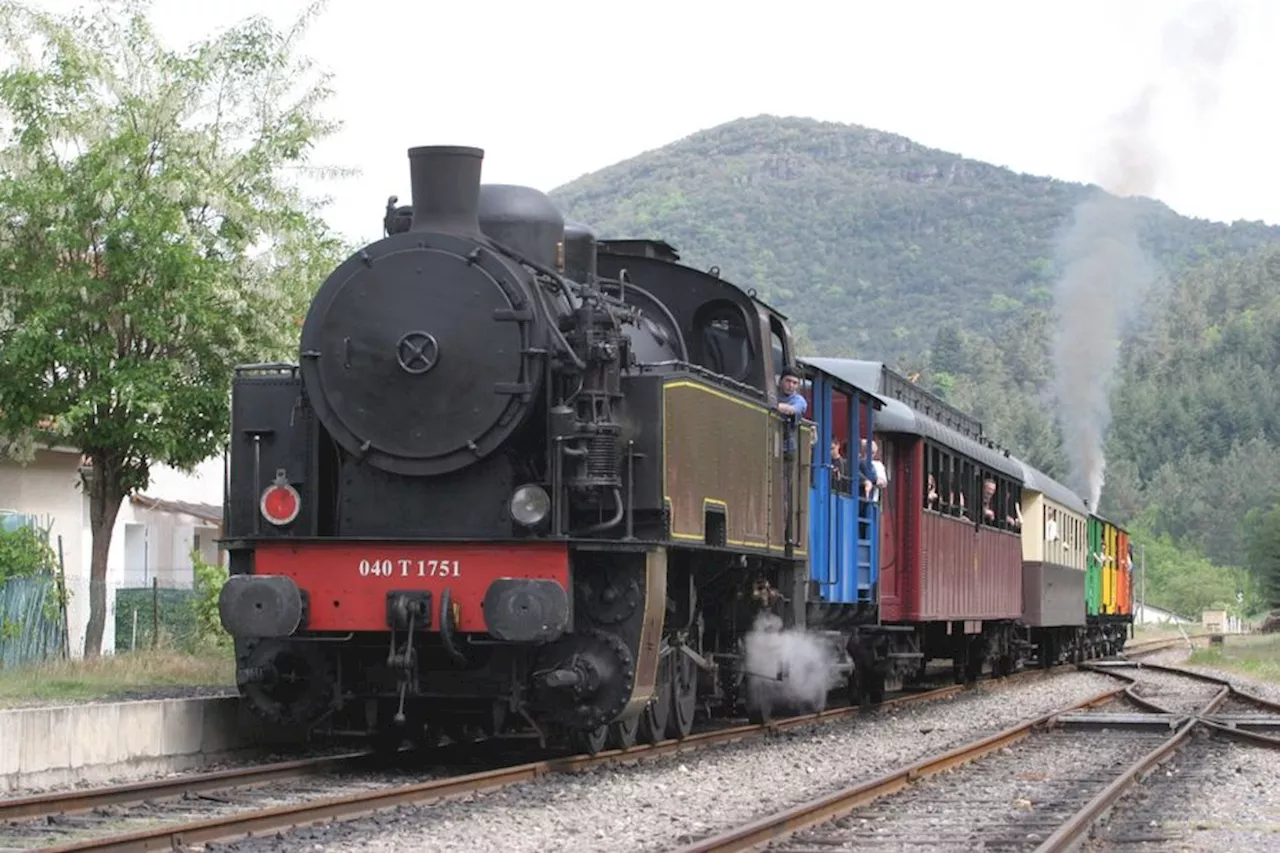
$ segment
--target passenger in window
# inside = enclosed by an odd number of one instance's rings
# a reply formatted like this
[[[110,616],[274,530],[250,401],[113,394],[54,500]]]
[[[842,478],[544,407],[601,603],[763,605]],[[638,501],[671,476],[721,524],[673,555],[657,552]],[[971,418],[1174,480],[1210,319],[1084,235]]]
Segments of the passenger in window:
[[[1006,517],[1006,522],[1011,529],[1016,530],[1020,530],[1022,523],[1022,518],[1019,503],[1016,500],[1012,501],[1013,514]]]
[[[872,450],[872,466],[874,471],[876,488],[873,493],[873,502],[879,503],[881,495],[888,484],[888,478],[887,469],[882,460],[878,443],[873,440],[871,444]]]
[[[927,474],[926,495],[926,508],[936,510],[939,508],[939,494],[936,487],[935,475],[932,473]]]
[[[963,466],[959,460],[953,460],[951,479],[951,505],[953,513],[960,518],[968,518],[964,471]]]
[[[849,493],[849,482],[848,461],[843,451],[845,445],[838,439],[833,437],[831,445],[832,475],[833,488],[843,493]]]
[[[996,490],[996,484],[994,480],[990,478],[986,478],[983,482],[982,511],[984,520],[994,522],[995,516],[995,512],[993,504]]]
[[[871,501],[873,492],[876,482],[876,474],[871,454],[868,450],[866,439],[861,439],[858,464],[859,480],[859,486],[864,500]]]

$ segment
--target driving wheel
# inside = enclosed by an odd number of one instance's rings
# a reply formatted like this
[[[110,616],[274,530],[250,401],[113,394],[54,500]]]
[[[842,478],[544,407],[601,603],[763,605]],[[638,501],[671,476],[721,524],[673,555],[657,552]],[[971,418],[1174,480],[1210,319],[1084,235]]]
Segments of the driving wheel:
[[[677,651],[671,657],[673,664],[672,683],[672,712],[667,722],[667,733],[670,737],[682,739],[688,736],[692,732],[697,703],[697,664],[688,656]]]
[[[669,653],[661,657],[657,670],[654,698],[645,706],[639,717],[638,738],[640,742],[652,744],[661,741],[665,735],[671,708],[672,680],[670,672],[670,666],[673,655]]]
[[[627,749],[636,745],[638,731],[640,723],[640,714],[627,721],[619,721],[609,724],[608,728],[609,732],[608,745],[615,749]]]
[[[571,748],[576,751],[594,755],[604,749],[609,733],[609,726],[603,725],[590,730],[572,730],[569,740]]]

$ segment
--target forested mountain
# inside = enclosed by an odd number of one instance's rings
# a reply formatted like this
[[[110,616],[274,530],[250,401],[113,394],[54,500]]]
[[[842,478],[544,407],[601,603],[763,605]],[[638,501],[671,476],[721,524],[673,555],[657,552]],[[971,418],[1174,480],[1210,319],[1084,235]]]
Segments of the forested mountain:
[[[1054,244],[1076,204],[1091,190],[1086,185],[1027,175],[919,145],[904,137],[860,127],[804,119],[763,116],[726,123],[575,180],[551,193],[564,210],[609,237],[650,237],[668,240],[694,266],[718,265],[730,281],[755,288],[789,317],[805,339],[824,354],[895,358],[921,353],[947,318],[957,318],[966,329],[987,334],[1024,306],[1050,306],[1052,298]],[[1280,237],[1280,229],[1243,221],[1230,226],[1182,217],[1158,201],[1134,200],[1141,212],[1147,250],[1166,269],[1177,270],[1189,262],[1234,255]]]
[[[1243,592],[1254,610],[1262,605],[1261,592],[1238,567],[1249,566],[1274,579],[1273,599],[1280,608],[1280,511],[1267,516],[1280,497],[1280,247],[1265,247],[1240,260],[1208,263],[1186,270],[1148,306],[1143,325],[1131,331],[1122,351],[1111,397],[1112,417],[1101,511],[1132,526],[1138,541],[1150,547],[1152,601],[1194,615],[1210,604],[1233,602]],[[944,326],[926,360],[920,381],[981,418],[988,434],[1060,479],[1066,474],[1053,414],[1048,347],[1049,313],[1043,308],[1026,308],[999,329],[994,341],[982,334]]]
[[[607,237],[651,237],[669,240],[695,266],[717,265],[734,283],[752,287],[791,316],[808,352],[885,359],[983,420],[987,434],[1056,477],[1067,477],[1055,418],[1050,357],[1055,245],[1076,206],[1097,188],[1023,174],[924,147],[890,133],[803,119],[759,117],[722,125],[579,179],[552,193],[572,218],[589,223]],[[1275,577],[1274,597],[1280,598],[1280,510],[1274,511],[1280,492],[1280,228],[1244,222],[1227,225],[1182,217],[1157,201],[1134,199],[1143,245],[1162,273],[1125,337],[1114,386],[1102,512],[1130,525],[1149,560],[1147,591],[1152,601],[1198,617],[1200,608],[1245,600],[1244,610],[1262,607],[1266,577]]]

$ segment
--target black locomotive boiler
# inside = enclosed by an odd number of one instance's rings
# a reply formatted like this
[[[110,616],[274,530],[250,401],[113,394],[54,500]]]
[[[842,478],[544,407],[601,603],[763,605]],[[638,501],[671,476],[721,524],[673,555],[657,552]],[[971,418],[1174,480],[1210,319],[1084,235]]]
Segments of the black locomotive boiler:
[[[332,272],[315,295],[302,329],[298,363],[253,365],[238,370],[233,389],[226,540],[232,574],[220,598],[221,621],[235,639],[238,683],[251,707],[288,726],[377,733],[389,743],[444,732],[454,738],[519,730],[596,749],[689,734],[696,705],[728,713],[743,707],[743,640],[758,612],[804,601],[810,426],[787,426],[774,409],[777,376],[793,355],[785,317],[711,272],[683,266],[669,245],[648,241],[598,241],[590,228],[567,222],[546,195],[525,187],[481,184],[482,150],[457,146],[410,149],[411,207],[388,206],[385,237],[362,248]]]

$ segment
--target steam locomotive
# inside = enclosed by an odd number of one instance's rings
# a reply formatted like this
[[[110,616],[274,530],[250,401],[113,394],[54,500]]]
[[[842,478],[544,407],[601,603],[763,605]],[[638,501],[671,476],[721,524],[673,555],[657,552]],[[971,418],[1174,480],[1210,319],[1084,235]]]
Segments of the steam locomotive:
[[[786,317],[718,274],[682,265],[674,248],[658,240],[600,240],[588,226],[566,221],[547,195],[527,187],[481,184],[482,150],[460,146],[410,149],[411,206],[388,201],[383,236],[337,266],[316,293],[302,327],[298,364],[244,365],[234,377],[224,543],[232,572],[219,601],[221,622],[235,640],[238,685],[249,706],[280,726],[371,734],[379,744],[521,731],[590,751],[689,735],[696,713],[758,716],[820,707],[829,688],[872,699],[896,679],[916,677],[930,658],[965,655],[964,678],[986,665],[1000,671],[1051,647],[1008,609],[886,606],[911,594],[908,562],[897,562],[894,596],[882,595],[881,556],[911,530],[888,522],[898,504],[833,492],[831,439],[857,447],[892,400],[840,370],[796,359]],[[787,366],[805,373],[809,416],[798,420],[778,412],[777,380]],[[1060,651],[1094,649],[1081,598],[1078,624],[1049,627]],[[822,659],[818,675],[780,652],[779,638],[802,631]],[[1018,500],[1022,479],[1012,461],[1001,470],[1001,500]],[[893,480],[915,482],[924,468],[902,452]],[[955,480],[979,507],[979,479]],[[1020,582],[1022,554],[1007,546],[995,557],[1017,561]]]

